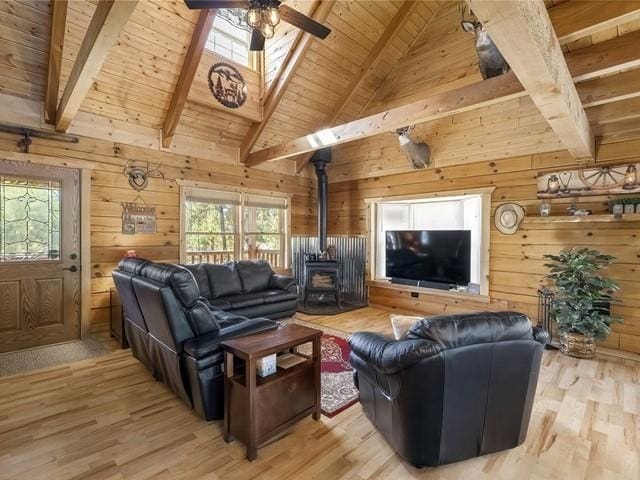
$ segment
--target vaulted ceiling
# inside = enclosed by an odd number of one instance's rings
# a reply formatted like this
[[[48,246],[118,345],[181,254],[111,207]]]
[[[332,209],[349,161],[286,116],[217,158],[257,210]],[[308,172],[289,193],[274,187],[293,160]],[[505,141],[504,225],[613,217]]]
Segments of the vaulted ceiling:
[[[247,68],[239,68],[248,84],[249,97],[243,108],[232,110],[219,105],[208,90],[208,68],[220,58],[205,50],[183,104],[172,149],[188,143],[213,151],[217,148],[246,150],[246,154],[287,142],[314,132],[481,81],[472,36],[460,30],[460,5],[456,2],[429,2],[335,1],[320,11],[322,2],[307,0],[286,0],[293,7],[309,15],[322,15],[333,33],[324,41],[309,39],[301,57],[294,56],[306,39],[297,29],[283,24],[267,44],[262,74]],[[139,144],[146,135],[157,136],[166,120],[201,13],[187,9],[181,0],[147,0],[138,2],[107,54],[71,124],[71,131],[85,133],[105,127],[127,131]],[[440,165],[559,150],[564,146],[527,95],[490,106],[417,125],[414,136],[429,142]],[[45,101],[52,19],[50,3],[34,0],[11,0],[0,3],[0,93]],[[639,127],[637,118],[640,112],[638,71],[622,66],[588,82],[578,89],[596,134],[614,134]],[[625,12],[601,19],[603,7],[590,9],[575,6],[589,2],[546,0],[546,5],[566,56],[578,59],[589,49],[640,29],[639,14]],[[347,178],[405,171],[394,136],[382,132],[376,137],[340,146],[332,175]],[[98,4],[97,0],[69,1],[66,15],[58,98],[63,92]],[[604,89],[620,91],[615,105],[598,96]],[[286,76],[286,89],[279,84]]]

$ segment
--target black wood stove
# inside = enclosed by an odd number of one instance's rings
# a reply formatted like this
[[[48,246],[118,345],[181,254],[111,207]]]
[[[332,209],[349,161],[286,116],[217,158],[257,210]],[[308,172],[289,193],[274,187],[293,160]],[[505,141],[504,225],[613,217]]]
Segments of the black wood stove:
[[[304,279],[304,303],[306,308],[310,295],[317,294],[321,299],[330,298],[335,299],[336,306],[341,307],[340,293],[341,289],[340,274],[340,264],[335,258],[335,251],[329,252],[327,248],[327,203],[328,187],[326,166],[331,160],[331,147],[316,151],[311,160],[315,167],[315,171],[318,181],[318,195],[317,199],[318,209],[318,230],[319,252],[310,252],[305,254]]]

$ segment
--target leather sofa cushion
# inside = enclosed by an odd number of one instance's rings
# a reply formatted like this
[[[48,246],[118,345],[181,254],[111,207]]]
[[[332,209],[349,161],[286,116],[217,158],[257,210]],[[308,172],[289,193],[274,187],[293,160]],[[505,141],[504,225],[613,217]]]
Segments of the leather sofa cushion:
[[[209,278],[204,264],[196,264],[192,265],[185,265],[183,266],[193,274],[200,291],[200,295],[205,298],[208,299],[212,298],[212,294],[211,289]]]
[[[238,271],[234,263],[231,262],[226,264],[208,264],[204,267],[208,274],[211,291],[210,290],[211,300],[220,297],[242,293],[242,285]]]
[[[273,272],[268,262],[258,260],[260,261],[240,261],[236,264],[242,283],[243,292],[247,293],[267,290],[269,287],[269,283]]]
[[[469,314],[434,316],[422,319],[415,323],[406,336],[407,339],[425,339],[430,340],[446,348],[454,348],[462,346],[485,343],[515,340],[533,340],[532,323],[526,315],[515,312],[480,312]]]
[[[198,302],[188,310],[187,313],[193,332],[197,335],[207,334],[213,332],[217,332],[220,328],[218,323],[213,313],[203,302]]]
[[[263,292],[256,292],[254,293],[248,293],[226,297],[226,299],[230,304],[232,309],[236,309],[250,307],[264,304],[264,297]]]
[[[223,298],[216,298],[212,300],[209,300],[209,303],[210,307],[224,311],[232,308],[230,303],[226,297]]]
[[[158,263],[149,263],[141,269],[140,276],[159,282],[166,285],[170,286],[176,296],[184,307],[191,307],[200,299],[200,291],[192,273],[182,266]]]
[[[273,289],[277,289],[286,290],[291,288],[295,286],[296,282],[295,278],[277,274],[273,274],[269,281],[269,288]]]
[[[150,263],[148,260],[140,258],[134,257],[126,257],[118,262],[118,268],[122,271],[135,275],[139,275],[143,267]]]
[[[297,300],[298,296],[294,293],[284,290],[266,290],[268,291],[261,292],[264,299],[264,303],[269,304],[285,301],[293,300]]]

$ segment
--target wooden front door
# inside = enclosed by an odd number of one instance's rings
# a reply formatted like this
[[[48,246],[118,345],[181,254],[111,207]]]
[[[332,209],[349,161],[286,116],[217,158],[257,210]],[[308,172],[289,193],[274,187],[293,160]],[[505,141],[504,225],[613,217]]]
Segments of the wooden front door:
[[[0,160],[0,353],[62,342],[80,338],[80,227],[79,170]]]

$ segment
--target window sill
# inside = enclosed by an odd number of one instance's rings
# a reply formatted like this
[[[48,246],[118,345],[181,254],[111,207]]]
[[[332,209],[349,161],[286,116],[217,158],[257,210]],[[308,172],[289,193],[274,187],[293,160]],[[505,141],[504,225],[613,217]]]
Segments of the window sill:
[[[488,295],[474,294],[466,292],[449,291],[401,284],[394,284],[387,280],[367,280],[367,286],[372,287],[383,288],[411,292],[428,295],[460,299],[489,304],[491,299]]]

